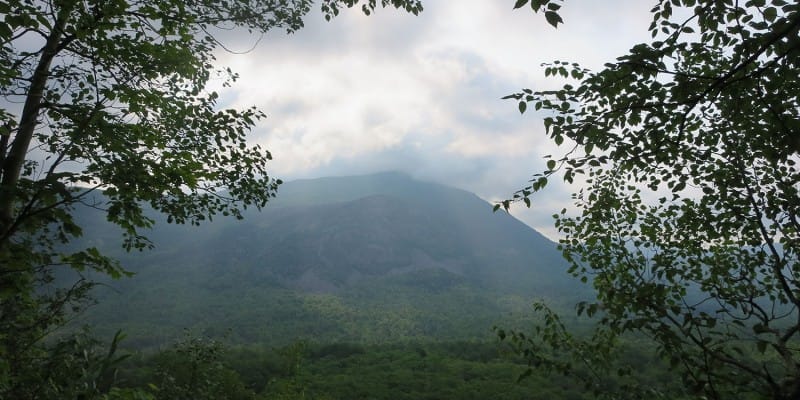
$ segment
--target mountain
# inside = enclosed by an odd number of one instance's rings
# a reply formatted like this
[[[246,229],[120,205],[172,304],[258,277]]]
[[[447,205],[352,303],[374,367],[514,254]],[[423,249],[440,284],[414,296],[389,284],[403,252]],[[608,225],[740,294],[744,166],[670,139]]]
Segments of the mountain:
[[[528,305],[533,298],[572,300],[585,291],[566,272],[566,266],[551,241],[506,213],[493,213],[490,204],[471,193],[435,183],[422,182],[397,172],[371,175],[300,180],[282,184],[277,199],[261,211],[247,210],[244,220],[222,219],[197,227],[158,224],[148,235],[156,245],[156,250],[124,254],[109,245],[116,241],[112,230],[96,215],[81,213],[87,242],[116,254],[135,278],[104,282],[95,292],[99,303],[77,319],[107,334],[117,329],[125,329],[134,345],[153,347],[189,329],[211,335],[226,335],[235,341],[283,344],[302,338],[320,341],[353,341],[382,342],[410,339],[465,339],[487,337],[493,324],[523,324],[528,316]]]

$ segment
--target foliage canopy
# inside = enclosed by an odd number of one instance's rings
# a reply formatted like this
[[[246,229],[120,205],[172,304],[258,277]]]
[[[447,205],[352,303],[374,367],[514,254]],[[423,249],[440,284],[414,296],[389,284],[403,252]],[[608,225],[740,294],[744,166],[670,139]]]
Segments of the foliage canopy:
[[[578,185],[573,197],[579,216],[564,211],[554,216],[562,237],[560,244],[574,274],[597,288],[597,302],[580,304],[577,311],[600,318],[595,338],[583,344],[597,351],[613,342],[612,338],[627,332],[643,333],[656,343],[660,354],[683,372],[684,379],[696,393],[715,399],[753,395],[759,398],[787,399],[800,397],[800,202],[800,99],[800,3],[778,0],[725,1],[661,0],[652,8],[651,42],[638,44],[599,71],[590,71],[570,62],[546,64],[545,75],[573,81],[556,90],[525,90],[507,97],[518,101],[519,111],[533,110],[542,114],[547,135],[566,151],[547,160],[547,169],[533,176],[529,185],[496,207],[509,207],[514,200],[530,205],[532,193],[543,189],[551,177]],[[534,337],[513,336],[523,352],[573,341],[557,319],[551,316]],[[569,370],[569,364],[550,359],[551,365]],[[533,356],[536,362],[549,362]]]

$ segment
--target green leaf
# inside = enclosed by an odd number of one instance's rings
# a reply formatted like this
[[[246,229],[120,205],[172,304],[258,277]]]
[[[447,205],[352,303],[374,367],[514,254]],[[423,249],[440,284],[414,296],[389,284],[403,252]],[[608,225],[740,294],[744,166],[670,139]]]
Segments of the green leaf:
[[[0,22],[0,36],[4,41],[7,40],[12,37],[13,33],[13,32],[7,24],[3,22]]]
[[[545,17],[548,23],[554,27],[557,28],[559,23],[563,23],[563,19],[562,18],[557,12],[551,11],[546,11],[545,13]]]
[[[541,8],[543,6],[547,4],[551,0],[532,0],[531,3],[531,7],[533,11],[538,12]]]
[[[514,9],[516,9],[520,8],[524,6],[528,3],[529,0],[517,0],[514,6]]]
[[[518,108],[520,113],[522,114],[526,111],[527,107],[527,103],[523,101],[520,101],[518,104]]]
[[[769,7],[763,10],[764,19],[769,22],[773,22],[776,20],[777,16],[777,9],[774,7]]]

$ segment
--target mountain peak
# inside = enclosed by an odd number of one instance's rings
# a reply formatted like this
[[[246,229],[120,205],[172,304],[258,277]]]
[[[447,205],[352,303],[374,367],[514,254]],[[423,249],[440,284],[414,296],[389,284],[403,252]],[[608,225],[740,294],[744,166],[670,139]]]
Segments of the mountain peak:
[[[228,324],[244,327],[239,334],[255,337],[272,329],[277,336],[291,336],[290,329],[306,332],[334,330],[340,339],[358,339],[360,330],[349,331],[346,322],[352,319],[370,321],[387,310],[425,311],[408,319],[415,326],[448,326],[439,331],[460,332],[444,318],[460,310],[469,321],[481,314],[488,328],[497,314],[507,311],[504,301],[522,296],[553,297],[577,291],[554,244],[510,215],[492,212],[490,204],[466,191],[414,179],[407,174],[391,171],[368,175],[297,180],[283,184],[275,201],[259,212],[249,210],[242,221],[220,219],[199,228],[158,224],[151,234],[158,251],[119,256],[124,264],[138,274],[131,280],[114,282],[117,292],[108,295],[95,310],[105,320],[135,321],[146,310],[159,310],[148,317],[176,327],[220,325],[209,316],[216,314]],[[220,308],[221,302],[246,311],[239,320],[230,320]],[[464,303],[477,301],[482,309],[462,310]],[[319,322],[319,312],[327,316],[332,310],[344,313]],[[172,299],[178,294],[185,298],[178,304]],[[403,335],[420,335],[418,328]],[[90,226],[85,232],[100,232]],[[456,307],[448,310],[442,302]]]

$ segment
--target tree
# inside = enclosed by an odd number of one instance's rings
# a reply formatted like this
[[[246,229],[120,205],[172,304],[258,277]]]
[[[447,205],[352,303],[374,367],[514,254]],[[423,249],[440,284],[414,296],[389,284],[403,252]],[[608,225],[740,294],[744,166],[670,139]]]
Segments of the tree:
[[[147,248],[151,245],[141,231],[154,223],[145,206],[165,214],[169,222],[197,224],[218,215],[241,217],[242,208],[264,206],[281,182],[269,176],[266,168],[271,153],[246,143],[246,132],[265,114],[255,109],[220,109],[217,94],[206,87],[212,77],[231,85],[237,74],[214,67],[214,52],[223,46],[214,35],[222,29],[245,29],[253,33],[283,28],[290,33],[302,27],[302,18],[311,10],[312,0],[180,1],[96,0],[14,0],[0,3],[0,95],[4,100],[0,115],[0,398],[35,398],[37,388],[24,384],[23,375],[42,367],[41,339],[64,318],[64,311],[86,299],[92,282],[80,278],[72,288],[50,289],[54,271],[92,269],[117,277],[126,274],[120,266],[94,248],[65,250],[82,231],[71,216],[75,207],[84,205],[104,210],[108,220],[124,229],[123,245],[127,250]],[[423,8],[418,0],[367,0],[360,6],[367,15],[379,6],[392,6],[416,14]],[[326,19],[339,13],[340,8],[358,6],[359,0],[322,0],[320,5]]]
[[[157,390],[155,394],[156,399],[170,400],[175,399],[255,399],[255,393],[245,387],[237,373],[225,364],[223,358],[226,348],[217,340],[189,336],[188,334],[182,340],[176,343],[170,351],[163,352],[157,355],[157,366],[155,374]]]
[[[577,216],[565,210],[554,216],[561,235],[560,246],[571,265],[570,272],[595,287],[598,301],[579,304],[577,310],[599,319],[594,336],[581,341],[570,335],[550,311],[534,335],[514,333],[512,339],[532,362],[570,370],[570,362],[546,356],[545,349],[572,347],[584,356],[607,350],[618,337],[630,333],[642,334],[654,342],[659,354],[679,371],[693,393],[710,398],[800,399],[800,183],[800,4],[793,1],[661,0],[652,9],[651,42],[638,44],[596,73],[567,62],[548,63],[544,74],[572,81],[555,90],[525,90],[507,97],[518,101],[520,112],[532,109],[543,116],[546,134],[565,151],[546,160],[546,169],[532,176],[530,183],[498,208],[520,201],[530,206],[531,197],[555,177],[579,185],[573,195]],[[549,1],[530,1],[535,11],[548,6]]]

